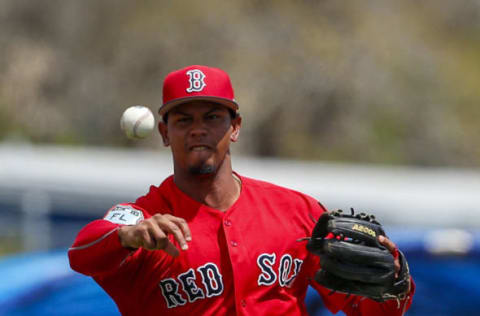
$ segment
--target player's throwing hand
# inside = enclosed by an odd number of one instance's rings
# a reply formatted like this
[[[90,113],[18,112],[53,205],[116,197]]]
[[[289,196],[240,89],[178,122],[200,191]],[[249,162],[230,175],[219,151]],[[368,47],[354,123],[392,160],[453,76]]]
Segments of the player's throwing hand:
[[[121,227],[118,233],[122,246],[128,248],[144,248],[148,250],[162,250],[175,257],[179,255],[179,249],[169,240],[168,235],[171,234],[179,244],[182,250],[187,250],[188,248],[187,242],[191,240],[191,233],[187,223],[183,218],[176,217],[169,214],[157,214],[135,225]]]

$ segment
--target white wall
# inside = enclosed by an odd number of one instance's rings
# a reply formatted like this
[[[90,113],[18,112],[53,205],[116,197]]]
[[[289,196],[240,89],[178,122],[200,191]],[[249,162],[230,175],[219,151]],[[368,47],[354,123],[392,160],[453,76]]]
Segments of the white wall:
[[[477,200],[480,192],[480,170],[396,167],[369,165],[356,165],[233,157],[234,169],[243,175],[260,179],[298,190],[316,197],[329,209],[353,207],[358,210],[368,210],[376,214],[380,221],[389,225],[404,225],[480,228],[480,208]],[[95,204],[107,197],[122,202],[131,200],[147,191],[150,184],[158,184],[171,173],[172,165],[170,154],[166,151],[156,152],[133,149],[85,148],[0,144],[0,200],[10,200],[23,198],[25,194],[49,194],[52,203],[69,204],[74,203]]]

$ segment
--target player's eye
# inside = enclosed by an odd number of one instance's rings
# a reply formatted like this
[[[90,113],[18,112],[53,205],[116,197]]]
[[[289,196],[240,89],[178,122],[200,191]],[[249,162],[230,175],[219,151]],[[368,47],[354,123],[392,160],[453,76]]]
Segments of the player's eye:
[[[181,123],[185,123],[190,121],[192,119],[189,117],[181,117],[177,119],[177,122]]]
[[[214,120],[220,117],[219,115],[215,114],[211,114],[207,116],[207,119],[212,120]]]

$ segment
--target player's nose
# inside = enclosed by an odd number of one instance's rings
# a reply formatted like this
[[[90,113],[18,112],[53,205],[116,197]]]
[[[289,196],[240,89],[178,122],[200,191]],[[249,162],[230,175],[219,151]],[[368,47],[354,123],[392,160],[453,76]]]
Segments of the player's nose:
[[[198,139],[199,137],[203,137],[207,135],[208,134],[208,130],[207,126],[204,121],[199,119],[195,119],[193,122],[191,127],[189,131],[189,136],[195,139]]]

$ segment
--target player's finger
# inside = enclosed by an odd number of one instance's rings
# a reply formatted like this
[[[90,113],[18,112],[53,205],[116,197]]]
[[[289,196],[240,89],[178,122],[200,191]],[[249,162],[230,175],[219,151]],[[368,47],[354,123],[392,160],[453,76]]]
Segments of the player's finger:
[[[190,228],[189,228],[188,224],[185,219],[168,214],[165,215],[165,216],[180,227],[181,228],[187,242],[192,240]]]
[[[152,224],[151,231],[151,236],[155,243],[155,249],[159,249],[164,250],[164,249],[169,241],[168,238],[167,234],[155,223],[156,224]]]
[[[398,274],[401,268],[400,261],[399,263],[399,258],[398,249],[395,243],[386,237],[380,235],[378,239],[380,243],[381,244],[387,248],[392,254],[394,258],[395,272],[395,278],[398,278]]]
[[[379,241],[381,245],[385,246],[389,251],[393,254],[393,253],[397,247],[396,246],[391,240],[384,236],[380,235],[378,238]]]
[[[179,256],[179,252],[178,248],[173,245],[167,238],[167,241],[164,249],[162,249],[170,255],[174,257],[178,257]]]
[[[170,241],[167,234],[160,228],[158,224],[154,222],[150,222],[149,227],[150,236],[153,242],[153,246],[147,250],[162,250],[175,257],[179,255],[179,251]]]
[[[167,217],[160,217],[158,223],[161,229],[165,232],[172,234],[176,240],[179,244],[182,250],[187,250],[188,246],[185,238],[183,234],[182,230],[176,223],[172,221]]]
[[[156,248],[156,241],[153,239],[152,238],[149,229],[147,225],[144,225],[138,232],[141,242],[141,246],[146,249],[148,250],[152,250]]]
[[[153,250],[162,250],[166,252],[166,253],[175,257],[176,257],[179,255],[179,251],[177,247],[173,244],[171,242],[167,236],[164,237],[166,238],[162,238],[159,240],[157,242],[156,248]]]

